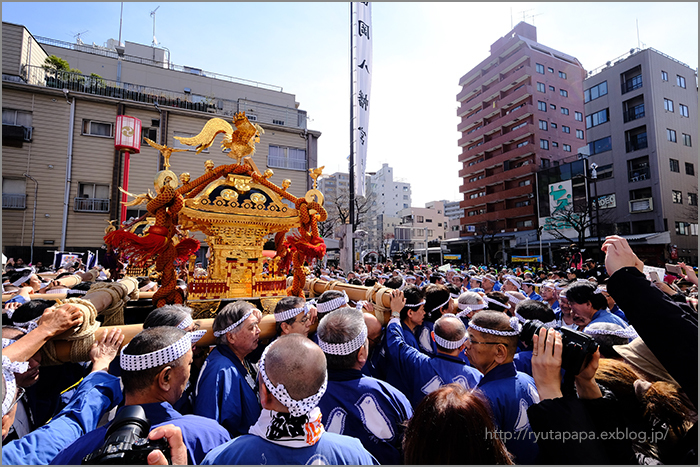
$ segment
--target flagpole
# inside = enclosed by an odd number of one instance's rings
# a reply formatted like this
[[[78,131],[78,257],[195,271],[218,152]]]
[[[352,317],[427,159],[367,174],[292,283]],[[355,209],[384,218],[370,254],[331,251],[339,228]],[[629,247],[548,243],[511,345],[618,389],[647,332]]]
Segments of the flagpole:
[[[355,253],[354,233],[356,228],[355,221],[355,207],[354,153],[354,109],[353,96],[354,92],[353,79],[354,68],[353,67],[353,56],[354,52],[353,47],[353,3],[350,1],[350,144],[349,167],[349,215],[352,228],[352,234],[350,239],[351,245],[351,271],[354,271]]]

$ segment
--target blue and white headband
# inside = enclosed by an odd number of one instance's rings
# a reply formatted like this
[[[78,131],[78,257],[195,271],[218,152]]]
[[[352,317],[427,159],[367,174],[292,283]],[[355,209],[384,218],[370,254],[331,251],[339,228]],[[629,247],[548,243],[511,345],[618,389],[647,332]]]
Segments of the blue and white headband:
[[[405,304],[404,307],[411,308],[418,308],[426,303],[426,301],[424,300],[420,302],[415,304]]]
[[[277,313],[274,313],[275,321],[280,322],[286,321],[294,317],[303,312],[305,315],[309,313],[308,303],[303,303],[305,304],[301,307],[294,308]]]
[[[22,269],[18,271],[17,270],[14,272],[21,272],[24,274],[20,278],[13,282],[12,281],[12,285],[19,287],[25,282],[27,282],[36,271],[34,267],[32,267],[28,268]]]
[[[23,373],[27,371],[29,367],[29,362],[12,362],[7,356],[3,355],[2,358],[2,373],[5,380],[5,396],[2,403],[2,413],[3,417],[9,412],[14,402],[16,393],[16,386],[15,373]]]
[[[318,343],[319,346],[325,353],[335,355],[349,355],[361,348],[364,344],[367,338],[367,328],[363,322],[363,327],[358,335],[348,342],[342,343],[330,343],[323,341],[319,336]]]
[[[487,296],[483,296],[482,299],[488,303],[492,303],[498,306],[502,307],[506,309],[510,309],[511,307],[510,305],[506,303],[506,304],[500,302]]]
[[[180,339],[167,347],[146,354],[136,355],[125,354],[124,351],[129,345],[123,347],[120,354],[120,365],[123,371],[139,371],[157,367],[177,360],[187,353],[198,340],[206,334],[207,330],[197,330],[199,331],[188,332]]]
[[[194,322],[191,316],[188,315],[188,316],[179,323],[176,327],[182,330],[184,330],[193,324]]]
[[[552,328],[556,326],[557,325],[557,321],[556,319],[545,323],[543,323],[543,326],[547,328]],[[521,315],[516,311],[515,313],[515,317],[517,318],[520,323],[524,323],[528,320]]]
[[[324,381],[317,393],[301,400],[296,400],[291,397],[285,387],[281,383],[274,387],[267,375],[265,367],[265,358],[270,346],[268,346],[264,351],[258,363],[259,374],[262,378],[267,390],[283,405],[288,408],[291,415],[295,417],[299,417],[307,414],[315,408],[326,391],[328,382],[327,371],[324,371]]]
[[[504,292],[509,298],[510,302],[511,301],[516,305],[522,301],[522,300],[512,295],[512,292]]]
[[[511,275],[508,275],[504,276],[504,278],[505,280],[510,282],[514,285],[519,289],[520,288],[520,284],[517,279],[516,276]]]
[[[461,310],[468,312],[474,311],[481,310],[487,307],[488,306],[484,303],[476,304],[465,304],[457,302],[457,307]]]
[[[444,348],[452,350],[459,348],[468,338],[468,334],[465,334],[461,340],[455,341],[450,341],[443,338],[434,333],[434,337],[436,344]]]
[[[485,328],[476,325],[470,322],[469,327],[479,332],[489,334],[508,337],[511,336],[518,336],[522,328],[517,317],[513,317],[509,320],[511,328],[514,330],[512,331],[502,331]]]
[[[213,333],[215,337],[219,337],[226,334],[234,329],[246,320],[252,315],[254,309],[252,309],[248,311],[248,312],[244,314],[242,318],[232,324],[223,330],[213,332]]]
[[[344,290],[342,297],[338,297],[329,301],[321,303],[317,303],[317,311],[320,315],[320,313],[326,313],[337,309],[345,305],[349,302],[349,298]]]
[[[592,328],[584,328],[583,332],[590,335],[612,335],[618,337],[630,339],[635,339],[639,336],[636,331],[632,326],[627,326],[629,327],[617,330],[600,329]]]

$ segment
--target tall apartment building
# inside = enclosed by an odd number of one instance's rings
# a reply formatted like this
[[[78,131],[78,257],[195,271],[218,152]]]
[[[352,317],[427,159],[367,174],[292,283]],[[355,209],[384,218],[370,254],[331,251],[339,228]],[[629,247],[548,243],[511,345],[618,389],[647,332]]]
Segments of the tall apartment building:
[[[402,220],[400,226],[396,228],[396,238],[405,237],[408,233],[411,239],[408,243],[408,247],[413,249],[416,256],[422,261],[426,261],[426,252],[437,255],[437,262],[439,262],[440,247],[439,242],[445,239],[445,232],[447,224],[447,217],[445,216],[444,205],[443,201],[433,201],[425,204],[425,207],[410,207],[402,210],[398,213]],[[431,256],[431,261],[436,260]],[[399,229],[403,233],[398,233]]]
[[[394,227],[400,224],[401,219],[398,213],[403,209],[410,207],[412,203],[411,183],[394,180],[394,169],[384,162],[380,169],[369,176],[369,182],[373,195],[372,201],[366,227],[369,234],[369,247],[386,255],[388,245],[395,234]]]
[[[602,227],[602,233],[614,233],[639,237],[653,237],[653,233],[670,232],[670,243],[665,250],[666,260],[683,260],[692,265],[698,262],[698,94],[696,70],[654,49],[648,48],[643,50],[633,49],[627,54],[591,72],[584,82],[585,110],[590,163],[596,163],[598,175],[597,189],[599,198],[605,200],[604,208],[613,209],[612,220]],[[643,252],[654,250],[654,245],[639,245]]]
[[[104,46],[70,43],[34,36],[23,26],[2,22],[3,157],[3,249],[6,256],[23,257],[27,262],[33,246],[35,261],[49,262],[53,256],[47,251],[60,249],[78,252],[101,247],[107,220],[119,220],[122,181],[125,169],[125,156],[114,148],[115,123],[117,115],[127,115],[141,119],[143,135],[162,145],[185,148],[189,151],[173,153],[169,168],[178,175],[188,171],[194,179],[205,172],[205,161],[212,160],[215,166],[233,163],[220,149],[222,135],[218,136],[209,148],[196,155],[194,148],[181,145],[173,136],[195,136],[213,116],[230,121],[236,112],[243,112],[266,130],[252,157],[259,170],[273,169],[272,181],[280,186],[285,179],[291,180],[290,193],[302,197],[311,185],[308,169],[316,167],[319,132],[307,129],[306,111],[300,110],[293,94],[282,92],[282,88],[173,64],[165,50],[127,42],[123,48],[112,39]],[[143,142],[140,154],[131,154],[128,191],[137,194],[152,191],[155,174],[163,168],[163,160],[158,151]],[[65,60],[82,74],[52,72],[43,68],[46,58],[53,54]],[[145,206],[129,209],[127,218],[145,214]],[[201,241],[204,235],[194,233]]]
[[[537,228],[537,216],[534,203],[535,173],[539,168],[558,164],[560,160],[577,153],[577,148],[585,144],[585,128],[583,116],[583,84],[585,70],[576,58],[538,43],[535,27],[521,21],[514,29],[491,45],[489,56],[459,80],[462,91],[457,95],[460,138],[458,143],[462,150],[458,160],[464,165],[458,175],[464,179],[459,191],[465,195],[461,205],[465,213],[461,221],[461,237],[480,237],[483,232],[517,242],[523,231]]]

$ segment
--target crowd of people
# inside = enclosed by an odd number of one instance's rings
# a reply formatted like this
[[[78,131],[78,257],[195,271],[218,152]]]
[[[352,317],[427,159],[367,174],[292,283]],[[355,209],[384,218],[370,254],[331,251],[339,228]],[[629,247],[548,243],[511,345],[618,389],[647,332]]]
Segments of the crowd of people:
[[[316,267],[310,279],[386,289],[389,305],[384,320],[384,304],[352,300],[342,290],[326,290],[316,298],[284,297],[274,306],[274,336],[261,335],[262,312],[248,301],[233,301],[218,311],[212,325],[215,345],[199,346],[203,331],[186,305],[167,305],[150,311],[139,333],[126,340],[119,326],[97,334],[87,362],[41,365],[48,356],[47,343],[82,324],[83,317],[74,304],[32,298],[42,293],[84,294],[95,281],[110,281],[108,272],[100,268],[84,271],[75,263],[45,282],[35,265],[7,264],[3,272],[3,464],[94,464],[116,454],[128,456],[133,449],[121,443],[105,448],[126,419],[147,418],[139,437],[165,441],[169,448],[161,447],[140,460],[152,464],[182,464],[675,464],[697,464],[697,299],[698,279],[694,268],[679,262],[680,275],[650,280],[642,264],[625,239],[613,235],[603,243],[604,265],[588,259],[578,268],[547,270],[463,265],[459,267],[406,266],[391,264],[357,265],[353,271]],[[143,278],[137,284],[142,291],[156,288]]]

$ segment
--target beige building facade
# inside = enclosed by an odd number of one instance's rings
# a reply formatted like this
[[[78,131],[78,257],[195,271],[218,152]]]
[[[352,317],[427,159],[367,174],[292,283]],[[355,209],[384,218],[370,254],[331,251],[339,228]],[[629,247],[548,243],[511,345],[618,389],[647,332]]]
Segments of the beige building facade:
[[[142,120],[142,135],[162,145],[189,150],[172,154],[169,169],[179,175],[186,172],[194,179],[205,172],[205,162],[210,159],[216,166],[234,163],[221,149],[222,135],[218,135],[211,146],[198,155],[193,147],[183,146],[174,136],[196,136],[211,118],[218,117],[230,123],[235,112],[243,112],[265,130],[252,158],[260,171],[273,170],[272,182],[280,186],[284,180],[291,180],[290,193],[302,197],[312,185],[308,170],[316,167],[318,131],[306,129],[306,111],[300,110],[293,94],[283,92],[282,88],[173,65],[163,50],[126,42],[126,52],[120,55],[116,47],[101,47],[67,43],[34,36],[23,26],[3,22],[2,32],[3,148],[3,252],[9,257],[22,257],[28,263],[33,243],[33,261],[51,261],[51,250],[80,251],[100,249],[108,220],[119,219],[126,155],[114,149],[115,122],[118,115],[127,115]],[[165,162],[159,152],[142,141],[140,154],[129,155],[128,192],[138,194],[153,190],[153,180]],[[42,68],[49,54],[61,57],[82,74],[56,73]],[[146,212],[144,205],[128,208],[127,218],[140,216]]]

